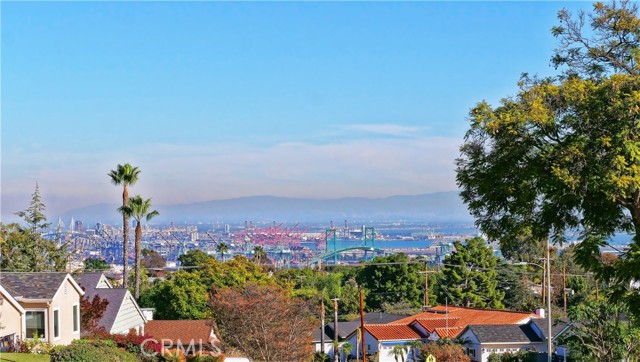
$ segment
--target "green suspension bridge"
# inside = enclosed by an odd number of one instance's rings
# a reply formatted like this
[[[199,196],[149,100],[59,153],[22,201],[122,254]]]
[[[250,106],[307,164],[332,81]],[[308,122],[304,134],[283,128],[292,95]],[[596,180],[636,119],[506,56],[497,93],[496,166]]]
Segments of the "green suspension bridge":
[[[342,248],[338,249],[337,247],[336,228],[328,229],[325,232],[325,244],[327,251],[324,253],[308,261],[308,266],[319,262],[322,260],[328,260],[333,259],[333,264],[338,265],[338,254],[359,250],[364,252],[364,259],[366,263],[369,255],[372,259],[375,254],[385,254],[385,249],[375,248],[375,233],[373,227],[365,227],[363,231],[363,245]],[[333,247],[333,250],[328,249],[331,243]]]

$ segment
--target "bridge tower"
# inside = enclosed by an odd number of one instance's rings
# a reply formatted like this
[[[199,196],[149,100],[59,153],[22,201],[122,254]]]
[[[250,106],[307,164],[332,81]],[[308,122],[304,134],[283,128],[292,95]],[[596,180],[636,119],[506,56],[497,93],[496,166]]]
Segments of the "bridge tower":
[[[375,234],[374,227],[364,227],[363,239],[364,241],[364,246],[370,246],[372,250],[372,254],[374,253],[373,251],[375,248]],[[364,254],[364,260],[366,263],[367,259],[367,252],[365,249]],[[370,242],[370,245],[367,244]]]
[[[337,252],[336,239],[336,229],[334,228],[329,228],[331,229],[326,229],[325,234],[325,249],[328,249],[329,245],[329,241],[332,241],[333,245],[334,255],[334,265],[338,264],[337,263],[337,255],[336,250]]]

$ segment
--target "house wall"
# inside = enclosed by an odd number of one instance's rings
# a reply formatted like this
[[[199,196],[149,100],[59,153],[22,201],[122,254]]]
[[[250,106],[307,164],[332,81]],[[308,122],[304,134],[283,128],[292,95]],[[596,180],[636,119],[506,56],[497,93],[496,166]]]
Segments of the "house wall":
[[[479,359],[471,359],[474,361],[487,362],[489,357],[492,353],[503,354],[508,352],[515,353],[522,350],[523,351],[532,350],[540,352],[544,343],[525,343],[519,344],[513,343],[511,344],[480,344],[482,345],[472,344],[466,346],[469,348],[475,348],[477,352],[479,349],[480,353],[476,352],[476,356],[482,357]],[[546,351],[546,347],[544,350]]]
[[[130,293],[127,293],[126,297],[125,297],[117,315],[111,330],[111,333],[117,333],[124,334],[128,333],[130,329],[135,329],[137,333],[141,333],[143,330],[145,322],[133,298]]]
[[[0,294],[1,299],[0,300],[0,337],[7,336],[14,334],[17,339],[22,339],[22,335],[24,322],[23,314],[7,299],[7,296]]]
[[[80,294],[67,278],[56,293],[49,307],[48,314],[48,327],[49,339],[53,345],[64,345],[69,344],[72,340],[80,338],[79,315],[78,318],[78,331],[73,333],[73,305],[78,305],[78,314],[80,314]],[[59,307],[60,312],[60,338],[54,340],[53,333],[54,324],[53,319],[53,311]]]

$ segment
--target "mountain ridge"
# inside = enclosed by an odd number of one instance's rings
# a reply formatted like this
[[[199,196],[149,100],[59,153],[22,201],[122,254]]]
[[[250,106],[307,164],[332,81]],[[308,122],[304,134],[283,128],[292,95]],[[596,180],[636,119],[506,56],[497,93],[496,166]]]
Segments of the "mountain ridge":
[[[188,222],[186,223],[223,221],[230,223],[248,220],[259,221],[270,221],[274,220],[296,222],[311,222],[347,219],[354,222],[363,221],[419,221],[432,222],[455,221],[465,222],[472,221],[470,214],[460,198],[457,191],[451,191],[414,195],[397,195],[377,198],[357,197],[347,197],[326,199],[285,197],[268,195],[245,196],[235,198],[176,204],[155,205],[152,207],[160,212],[160,216],[153,219],[153,224]],[[117,212],[118,204],[101,203],[73,209],[56,216],[65,220],[73,217],[87,224],[98,222],[111,224],[121,222],[121,218]]]

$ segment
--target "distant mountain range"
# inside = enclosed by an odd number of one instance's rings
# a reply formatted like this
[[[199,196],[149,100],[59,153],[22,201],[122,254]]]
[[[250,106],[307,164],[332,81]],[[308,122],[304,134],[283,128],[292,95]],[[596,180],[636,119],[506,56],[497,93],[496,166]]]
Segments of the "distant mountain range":
[[[221,200],[216,200],[186,204],[162,205],[154,205],[161,215],[153,219],[153,224],[176,223],[207,223],[219,221],[227,223],[235,223],[250,220],[258,222],[264,221],[295,222],[325,222],[331,219],[338,223],[345,219],[351,222],[378,221],[467,222],[473,220],[456,191],[417,195],[376,198],[351,197],[347,198],[329,199],[294,198],[270,196],[252,196]],[[71,210],[59,216],[65,221],[72,217],[89,225],[98,222],[116,224],[122,220],[116,211],[118,204],[97,204]]]

